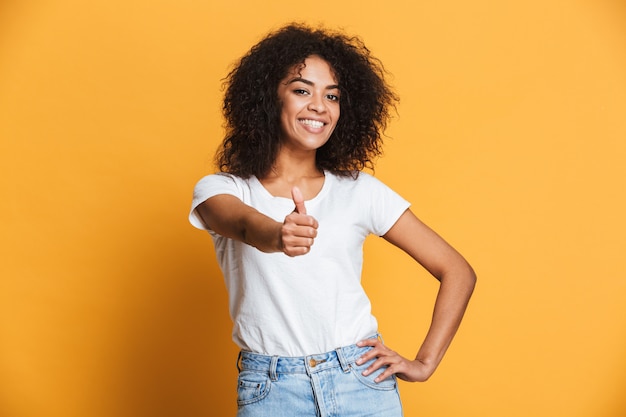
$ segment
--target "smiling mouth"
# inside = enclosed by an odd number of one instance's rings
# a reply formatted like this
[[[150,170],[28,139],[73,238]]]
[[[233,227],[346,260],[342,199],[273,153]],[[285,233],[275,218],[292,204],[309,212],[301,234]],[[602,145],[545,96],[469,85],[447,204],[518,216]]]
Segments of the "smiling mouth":
[[[324,126],[324,122],[308,119],[300,119],[299,122],[305,125],[307,125],[316,128],[320,128]]]

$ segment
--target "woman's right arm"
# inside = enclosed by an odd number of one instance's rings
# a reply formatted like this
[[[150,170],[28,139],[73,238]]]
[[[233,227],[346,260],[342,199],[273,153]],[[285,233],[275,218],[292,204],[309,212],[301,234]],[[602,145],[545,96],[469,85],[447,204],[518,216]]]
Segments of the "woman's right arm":
[[[286,217],[282,224],[263,214],[234,196],[226,194],[221,194],[211,197],[199,205],[196,210],[206,227],[223,236],[246,243],[266,253],[277,252],[283,252],[289,256],[297,256],[307,254],[317,235],[318,224],[315,218],[306,214],[302,197],[299,191],[294,190],[293,196],[296,209]]]

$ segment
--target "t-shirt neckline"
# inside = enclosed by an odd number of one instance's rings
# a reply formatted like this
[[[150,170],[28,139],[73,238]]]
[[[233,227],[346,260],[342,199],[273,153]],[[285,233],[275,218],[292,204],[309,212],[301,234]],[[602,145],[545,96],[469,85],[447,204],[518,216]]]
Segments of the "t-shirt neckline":
[[[305,203],[313,203],[322,198],[326,194],[333,176],[327,171],[324,171],[324,181],[322,186],[319,192],[313,198],[309,200],[305,200]],[[268,199],[279,200],[292,201],[292,199],[290,198],[279,196],[275,196],[269,192],[256,176],[251,176],[252,179],[256,188]]]

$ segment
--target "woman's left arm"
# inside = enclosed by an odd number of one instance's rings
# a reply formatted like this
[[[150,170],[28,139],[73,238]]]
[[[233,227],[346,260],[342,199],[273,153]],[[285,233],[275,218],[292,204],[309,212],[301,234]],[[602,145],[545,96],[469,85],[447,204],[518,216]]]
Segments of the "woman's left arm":
[[[458,252],[436,233],[417,218],[410,210],[406,210],[394,225],[383,237],[388,241],[408,254],[440,281],[440,286],[436,300],[431,324],[428,332],[414,360],[406,359],[384,345],[378,339],[369,339],[359,342],[359,346],[373,346],[372,350],[363,355],[357,363],[363,363],[373,358],[378,358],[364,373],[366,375],[383,366],[387,366],[386,370],[377,377],[376,382],[382,381],[393,374],[406,381],[426,381],[433,373],[442,359],[460,324],[476,282],[476,276],[470,265]]]

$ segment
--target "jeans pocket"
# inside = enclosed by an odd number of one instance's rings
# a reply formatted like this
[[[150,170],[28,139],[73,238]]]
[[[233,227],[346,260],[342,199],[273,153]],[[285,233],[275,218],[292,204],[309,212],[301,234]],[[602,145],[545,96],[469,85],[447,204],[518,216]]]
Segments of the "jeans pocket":
[[[377,359],[373,359],[361,365],[356,365],[354,362],[351,366],[351,371],[358,381],[370,388],[381,390],[392,390],[396,389],[397,384],[396,375],[391,375],[384,380],[379,382],[375,382],[374,379],[383,372],[388,367],[384,366],[365,376],[361,373]]]
[[[268,375],[264,373],[251,371],[242,371],[239,375],[238,379],[237,394],[237,402],[240,406],[254,403],[264,398],[269,394],[271,383]]]

